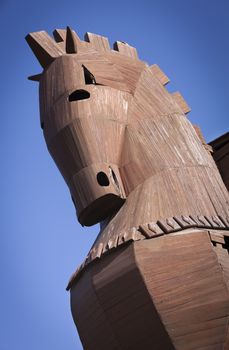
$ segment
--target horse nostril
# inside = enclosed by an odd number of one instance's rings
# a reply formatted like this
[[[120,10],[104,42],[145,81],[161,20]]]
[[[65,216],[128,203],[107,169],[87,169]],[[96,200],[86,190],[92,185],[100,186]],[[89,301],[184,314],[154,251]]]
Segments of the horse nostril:
[[[70,94],[68,98],[69,100],[69,102],[78,101],[78,100],[82,100],[90,98],[90,93],[88,91],[84,90],[76,90]]]
[[[98,182],[100,186],[109,186],[110,183],[108,178],[106,174],[105,173],[101,171],[101,173],[100,171],[97,175],[97,182]]]

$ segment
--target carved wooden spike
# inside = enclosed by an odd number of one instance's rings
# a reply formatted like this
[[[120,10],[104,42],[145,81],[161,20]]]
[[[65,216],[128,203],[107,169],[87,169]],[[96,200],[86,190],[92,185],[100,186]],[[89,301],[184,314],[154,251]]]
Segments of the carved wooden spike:
[[[103,36],[94,34],[92,33],[87,32],[84,37],[85,41],[90,43],[96,50],[101,51],[106,51],[110,50],[109,42],[107,38]]]
[[[66,40],[66,53],[73,54],[78,52],[78,47],[80,43],[80,41],[78,37],[75,32],[70,29],[70,27],[67,27]]]
[[[154,222],[152,222],[145,225],[145,226],[149,227],[148,228],[147,232],[146,229],[145,231],[148,235],[149,236],[145,238],[153,238],[164,234],[164,231]],[[139,227],[140,231],[142,227],[141,226],[143,225],[140,225]],[[145,229],[145,227],[143,228]]]
[[[51,37],[44,31],[39,31],[41,32],[36,32],[28,34],[25,39],[34,53],[42,67],[45,68],[50,64],[51,64],[54,59],[64,54],[63,50],[59,47]]]
[[[53,34],[54,38],[57,43],[64,42],[66,41],[66,30],[64,29],[55,29],[53,32]]]
[[[165,74],[160,68],[157,64],[153,64],[155,65],[150,66],[150,69],[154,76],[160,81],[162,85],[165,85],[171,81],[169,79]]]
[[[155,222],[151,222],[147,224],[140,224],[138,230],[134,227],[130,230],[121,232],[113,238],[108,240],[108,242],[103,245],[103,249],[101,253],[100,257],[105,253],[109,252],[110,250],[122,245],[128,241],[133,241],[156,238],[167,233],[173,233],[180,230],[180,228],[184,229],[191,228],[197,228],[199,227],[207,229],[213,229],[216,231],[209,231],[210,236],[213,241],[217,241],[211,237],[219,235],[229,236],[228,229],[229,229],[229,220],[227,217],[209,216],[204,217],[202,216],[196,216],[194,217],[182,215],[183,216],[176,216],[173,218],[168,218],[164,220],[160,220],[161,228]],[[97,244],[90,250],[90,258],[85,263],[81,264],[80,268],[76,272],[71,278],[67,287],[68,291],[78,279],[83,268],[89,263],[96,259],[99,248],[99,244]],[[219,233],[218,229],[222,230],[226,230],[228,231],[220,231],[223,233]],[[224,243],[224,239],[218,242]],[[179,225],[175,224],[178,223]]]
[[[152,232],[149,228],[147,224],[143,224],[139,225],[139,231],[147,238],[151,238],[153,236],[152,233]]]
[[[53,36],[58,46],[65,52],[66,52],[66,29],[55,29],[53,32]]]
[[[138,56],[136,48],[133,47],[126,43],[120,41],[116,41],[113,46],[114,50],[117,51],[118,51],[122,54],[135,59],[138,59]]]
[[[206,218],[210,223],[213,228],[218,228],[223,229],[221,228],[226,228],[224,223],[216,216],[205,216]]]
[[[203,228],[201,227],[210,228],[212,227],[208,220],[203,216],[201,215],[191,215],[191,219],[192,219],[197,223],[197,227]]]
[[[181,109],[185,114],[189,113],[191,110],[191,109],[186,102],[183,97],[180,93],[181,92],[175,92],[173,93],[172,94],[172,95],[174,99]]]
[[[194,227],[196,226],[196,222],[193,220],[188,216],[183,215],[181,216],[175,216],[174,218],[182,228],[189,228]]]
[[[157,225],[158,223],[158,226],[162,228],[166,233],[173,232],[180,230],[181,230],[181,226],[172,218],[168,218],[164,220],[161,220],[163,219],[158,220]]]
[[[42,75],[43,74],[36,74],[38,75],[33,75],[28,77],[28,80],[34,81],[38,81],[39,82]]]
[[[149,228],[151,232],[151,237],[157,237],[164,234],[164,233],[160,227],[155,223],[154,222],[150,222],[148,225]]]

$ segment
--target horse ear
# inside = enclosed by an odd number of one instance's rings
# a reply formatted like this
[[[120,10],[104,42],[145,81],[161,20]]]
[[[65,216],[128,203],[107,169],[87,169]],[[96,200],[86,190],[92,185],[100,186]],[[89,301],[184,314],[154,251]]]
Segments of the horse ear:
[[[42,75],[43,74],[37,74],[35,75],[30,76],[29,75],[28,80],[34,81],[38,81],[39,82]]]
[[[71,28],[67,26],[66,35],[66,53],[71,54],[77,53],[79,51],[80,41],[79,37],[77,35]]]
[[[45,68],[53,62],[55,58],[61,56],[65,53],[57,43],[44,31],[39,31],[41,32],[35,32],[28,34],[25,38],[30,47],[37,58],[42,67]]]

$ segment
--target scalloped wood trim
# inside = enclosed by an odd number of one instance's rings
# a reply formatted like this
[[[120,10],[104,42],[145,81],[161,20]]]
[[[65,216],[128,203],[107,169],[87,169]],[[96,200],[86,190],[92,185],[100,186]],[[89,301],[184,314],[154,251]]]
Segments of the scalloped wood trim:
[[[169,218],[161,219],[156,222],[153,222],[142,224],[138,227],[134,227],[127,232],[121,232],[113,239],[115,240],[109,239],[107,242],[101,243],[97,246],[96,245],[90,250],[88,255],[84,261],[72,276],[66,289],[69,290],[80,276],[80,274],[89,263],[101,258],[105,254],[118,247],[131,242],[139,240],[155,238],[159,236],[176,232],[192,228],[200,228],[209,230],[229,230],[229,217],[217,216],[189,215],[190,216],[184,215],[180,216],[176,216]],[[210,233],[211,240],[217,242],[216,238],[218,237],[217,233]],[[229,236],[229,233],[224,235]]]

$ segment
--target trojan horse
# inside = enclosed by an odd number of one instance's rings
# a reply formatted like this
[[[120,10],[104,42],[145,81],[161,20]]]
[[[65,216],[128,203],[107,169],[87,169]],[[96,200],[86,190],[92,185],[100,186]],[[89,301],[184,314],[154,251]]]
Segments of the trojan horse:
[[[29,79],[39,81],[41,127],[50,153],[67,183],[81,225],[88,226],[100,223],[101,229],[96,240],[82,264],[73,275],[67,287],[71,296],[71,309],[84,349],[100,350],[127,349],[163,349],[200,350],[229,349],[228,321],[229,317],[229,258],[228,253],[229,221],[228,193],[212,155],[213,149],[205,141],[198,127],[193,126],[186,116],[190,109],[180,93],[169,93],[165,86],[170,81],[157,64],[150,66],[139,59],[136,49],[124,42],[118,41],[110,48],[107,38],[88,32],[83,41],[68,26],[66,30],[54,30],[54,40],[44,31],[28,34],[26,40],[43,68],[43,72]]]

